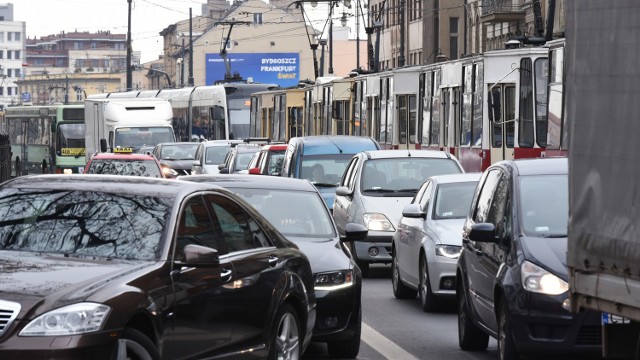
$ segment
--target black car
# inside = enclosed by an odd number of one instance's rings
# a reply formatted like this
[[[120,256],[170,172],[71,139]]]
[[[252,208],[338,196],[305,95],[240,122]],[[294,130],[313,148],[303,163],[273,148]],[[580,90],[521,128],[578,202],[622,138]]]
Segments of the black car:
[[[326,342],[329,354],[334,357],[345,358],[354,358],[358,355],[361,337],[361,297],[362,275],[345,243],[365,238],[368,232],[363,225],[347,224],[345,236],[341,238],[330,213],[317,188],[307,180],[266,176],[238,175],[193,175],[179,178],[186,180],[201,182],[211,182],[229,189],[242,197],[252,205],[284,235],[298,246],[308,257],[314,274],[317,305],[316,323],[313,332],[313,341]]]
[[[249,357],[276,359],[288,355],[299,358],[310,341],[315,315],[314,280],[307,257],[240,197],[216,185],[127,176],[93,175],[43,175],[22,177],[7,181],[0,186],[0,359],[152,359]]]
[[[152,153],[160,162],[165,178],[175,178],[182,175],[190,175],[197,148],[199,144],[195,142],[171,142],[169,143],[161,143],[155,146]]]
[[[566,158],[537,159],[501,161],[488,168],[483,174],[476,189],[469,214],[462,229],[463,248],[458,263],[456,282],[457,286],[459,346],[464,350],[485,350],[490,336],[498,339],[499,359],[518,359],[521,354],[589,353],[595,355],[601,352],[600,313],[590,311],[574,314],[570,312],[568,293],[568,274],[566,264],[568,211],[568,167]]]

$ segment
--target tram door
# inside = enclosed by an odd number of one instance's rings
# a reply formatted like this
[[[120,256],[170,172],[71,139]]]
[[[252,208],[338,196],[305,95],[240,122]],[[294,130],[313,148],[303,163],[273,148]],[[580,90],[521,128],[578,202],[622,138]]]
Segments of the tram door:
[[[488,94],[488,108],[491,133],[491,165],[497,161],[514,159],[515,123],[516,125],[516,88],[514,83],[505,83],[503,84],[495,84],[490,86]]]
[[[442,91],[441,126],[442,132],[441,149],[451,153],[457,157],[459,157],[459,145],[457,141],[457,135],[460,119],[460,103],[459,99],[460,95],[460,87],[443,88]]]

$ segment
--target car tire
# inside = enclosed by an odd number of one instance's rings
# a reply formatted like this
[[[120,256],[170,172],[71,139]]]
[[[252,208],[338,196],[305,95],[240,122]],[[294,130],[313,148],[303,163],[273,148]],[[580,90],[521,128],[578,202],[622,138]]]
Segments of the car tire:
[[[432,289],[430,283],[430,279],[427,261],[424,255],[420,257],[420,264],[419,283],[418,292],[421,306],[424,312],[432,312],[437,311],[440,307],[440,302],[438,298],[433,294]]]
[[[468,307],[466,294],[462,286],[458,291],[457,299],[458,311],[458,333],[459,345],[462,350],[469,351],[478,351],[487,349],[489,341],[489,335],[485,333],[474,324],[470,318],[470,312]]]
[[[122,332],[118,343],[117,352],[115,358],[147,360],[157,360],[161,359],[160,353],[154,343],[143,333],[133,328],[125,328]]]
[[[275,318],[276,327],[274,328],[272,338],[270,342],[269,360],[283,359],[284,360],[297,360],[301,358],[301,346],[300,329],[298,316],[294,308],[290,304],[284,303]]]
[[[357,315],[354,319],[352,326],[353,334],[349,339],[343,340],[336,340],[327,342],[327,348],[329,355],[333,358],[344,358],[353,359],[357,357],[359,352],[361,340],[361,331],[362,311],[360,307]]]
[[[498,317],[499,321],[498,326],[498,358],[501,360],[519,360],[520,356],[515,346],[509,323],[508,309],[506,299],[503,298],[500,304]]]
[[[367,262],[359,261],[359,260],[355,262],[358,266],[360,268],[362,277],[365,278],[369,277],[369,263]]]
[[[394,296],[398,299],[406,299],[415,298],[417,294],[417,291],[410,288],[405,285],[400,278],[398,265],[397,262],[397,256],[392,256],[392,282],[393,292]]]

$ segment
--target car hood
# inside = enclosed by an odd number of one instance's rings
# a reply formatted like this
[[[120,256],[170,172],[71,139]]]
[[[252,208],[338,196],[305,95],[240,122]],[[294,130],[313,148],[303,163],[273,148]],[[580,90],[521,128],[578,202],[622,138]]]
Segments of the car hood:
[[[71,258],[65,258],[61,255],[33,254],[35,253],[8,251],[0,251],[0,299],[17,302],[22,305],[21,316],[31,308],[45,299],[61,306],[69,303],[83,301],[99,290],[116,277],[124,275],[133,271],[150,265],[150,262],[115,262],[111,261]]]
[[[566,264],[567,242],[567,238],[550,238],[528,237],[522,237],[521,240],[523,254],[526,260],[545,268],[568,282],[568,272]]]
[[[412,201],[412,197],[382,197],[362,196],[363,212],[366,213],[383,213],[393,225],[396,228],[402,215],[402,209]]]
[[[465,220],[464,218],[462,219],[445,219],[433,220],[430,222],[431,228],[439,244],[462,246],[462,231]]]
[[[193,163],[193,159],[189,160],[185,160],[160,160],[161,164],[170,168],[175,169],[187,170],[191,170]]]
[[[290,240],[293,241],[308,258],[312,269],[313,273],[318,273],[337,270],[343,270],[352,268],[350,259],[341,248],[337,238],[326,239],[321,239],[297,237],[286,237]]]

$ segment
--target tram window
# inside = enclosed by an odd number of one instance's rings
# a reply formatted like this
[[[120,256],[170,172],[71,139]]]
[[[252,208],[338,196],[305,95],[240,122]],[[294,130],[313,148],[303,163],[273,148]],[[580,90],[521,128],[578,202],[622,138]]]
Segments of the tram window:
[[[511,85],[512,86],[506,86],[504,90],[505,94],[504,108],[505,118],[505,123],[506,145],[507,148],[514,148],[515,128],[515,108],[517,96],[516,95],[515,86]]]
[[[489,116],[490,116],[492,132],[491,133],[492,137],[491,141],[492,143],[492,147],[502,147],[502,131],[503,125],[500,112],[501,96],[502,92],[500,87],[496,87],[491,90],[488,97],[489,107]]]
[[[532,62],[530,58],[525,58],[521,60],[520,67],[520,83],[519,100],[520,104],[519,111],[519,128],[518,139],[520,147],[533,147],[534,143],[534,103],[532,67]]]

